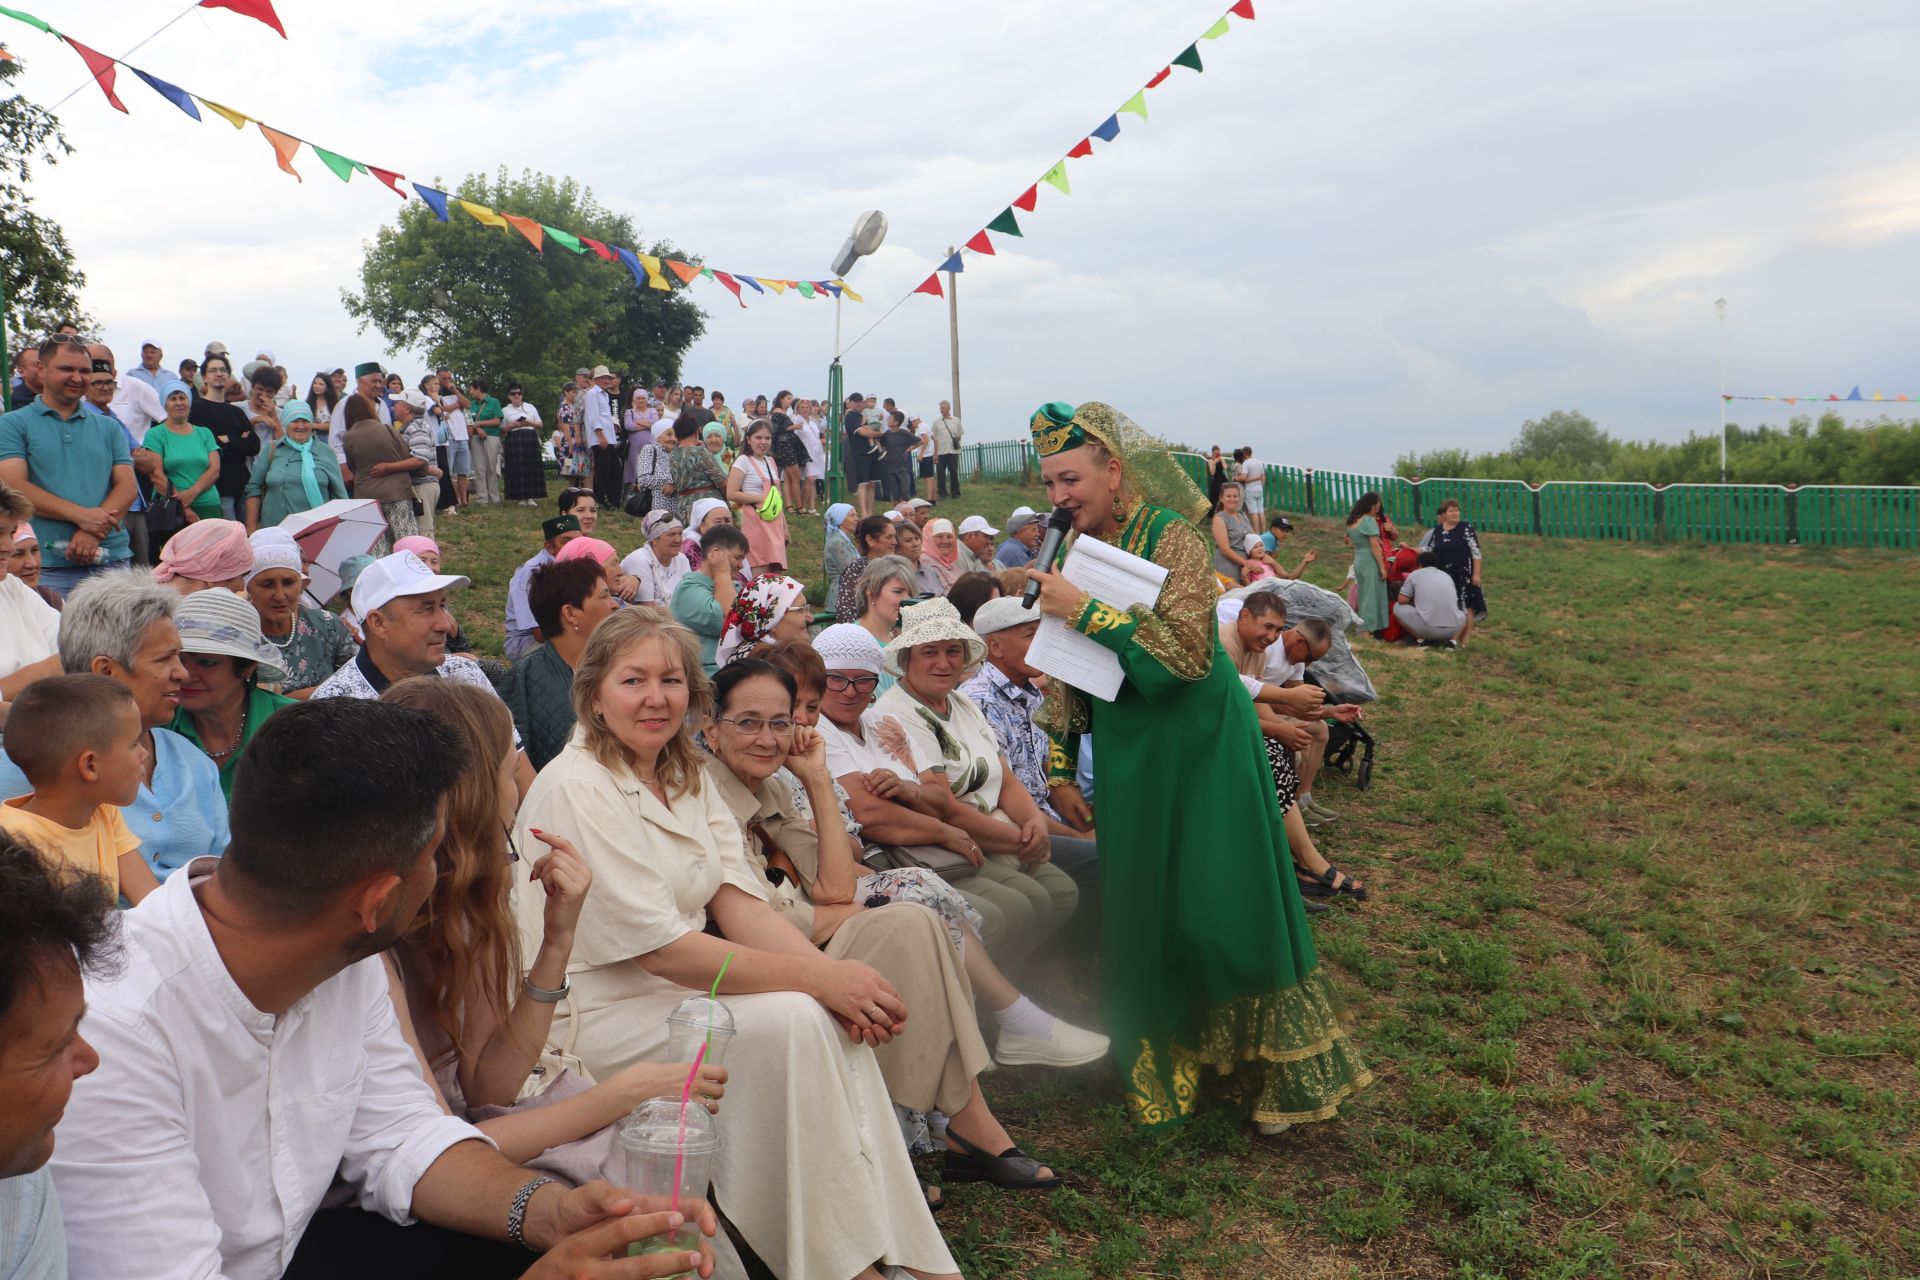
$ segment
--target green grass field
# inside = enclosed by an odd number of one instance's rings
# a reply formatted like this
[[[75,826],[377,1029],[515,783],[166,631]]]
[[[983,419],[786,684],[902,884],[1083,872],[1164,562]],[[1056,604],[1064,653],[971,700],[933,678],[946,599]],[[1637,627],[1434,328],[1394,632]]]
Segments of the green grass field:
[[[1337,777],[1316,791],[1342,818],[1320,836],[1323,852],[1373,886],[1373,902],[1317,919],[1319,952],[1357,1007],[1359,1043],[1381,1080],[1334,1122],[1257,1140],[1224,1113],[1204,1113],[1175,1137],[1142,1137],[1127,1127],[1108,1071],[999,1070],[985,1081],[997,1109],[1028,1150],[1065,1171],[1070,1185],[1047,1199],[959,1186],[942,1221],[970,1277],[1764,1277],[1920,1276],[1920,849],[1914,748],[1920,721],[1920,562],[1908,555],[1787,548],[1618,545],[1492,536],[1485,539],[1491,622],[1458,654],[1357,644],[1383,696],[1369,718],[1381,750],[1371,790],[1359,794]],[[539,543],[531,511],[495,510],[440,522],[448,568],[476,578],[458,611],[483,650],[497,652],[506,577]],[[1308,577],[1333,587],[1345,572],[1340,529],[1310,520],[1292,545],[1322,552]],[[957,510],[998,517],[1038,494],[982,485]],[[818,578],[819,522],[796,522],[796,570]],[[638,544],[637,522],[613,515],[599,530],[625,553]],[[1048,992],[1063,1010],[1090,993]]]

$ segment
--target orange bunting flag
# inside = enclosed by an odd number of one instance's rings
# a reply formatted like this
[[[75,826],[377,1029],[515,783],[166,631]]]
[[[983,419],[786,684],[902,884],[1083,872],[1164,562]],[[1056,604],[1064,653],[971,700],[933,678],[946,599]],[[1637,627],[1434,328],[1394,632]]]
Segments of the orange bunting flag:
[[[537,250],[543,252],[544,234],[541,224],[536,220],[519,216],[501,214],[507,224],[522,234]]]
[[[504,230],[509,229],[509,224],[505,219],[489,207],[464,200],[456,201],[470,216],[484,225]]]
[[[966,242],[966,248],[975,252],[989,256],[994,256],[995,252],[987,232],[983,229]]]
[[[256,122],[257,126],[273,147],[276,152],[278,167],[299,181],[304,181],[293,167],[291,161],[301,144],[299,140],[271,128],[263,123]]]
[[[251,118],[239,112],[204,98],[198,98],[199,103],[225,119],[237,129],[243,129],[246,123],[250,122]]]
[[[701,274],[700,269],[678,260],[667,259],[664,264],[684,284],[689,284]]]
[[[129,112],[115,92],[116,64],[114,60],[70,37],[63,34],[61,38],[80,55],[91,73],[102,89],[109,103],[124,114]]]
[[[937,272],[928,277],[924,282],[912,292],[920,294],[928,294],[938,297],[943,297],[944,293]]]

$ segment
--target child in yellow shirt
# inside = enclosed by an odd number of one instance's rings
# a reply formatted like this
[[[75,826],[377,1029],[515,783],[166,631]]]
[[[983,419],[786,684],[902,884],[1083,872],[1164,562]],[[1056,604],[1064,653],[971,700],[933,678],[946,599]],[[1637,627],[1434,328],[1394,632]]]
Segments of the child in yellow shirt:
[[[0,827],[102,877],[134,904],[158,886],[158,879],[139,853],[139,842],[125,823],[120,807],[134,803],[150,759],[136,700],[124,686],[102,675],[74,674],[46,678],[29,685],[12,704],[4,728],[4,750],[33,786],[33,793],[0,802]]]

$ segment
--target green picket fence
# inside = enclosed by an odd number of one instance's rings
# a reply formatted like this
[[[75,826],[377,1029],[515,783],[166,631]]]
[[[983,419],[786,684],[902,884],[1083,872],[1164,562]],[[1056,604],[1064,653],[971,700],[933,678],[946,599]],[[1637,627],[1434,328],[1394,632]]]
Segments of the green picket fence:
[[[1415,487],[1421,524],[1431,524],[1441,504],[1448,500],[1458,501],[1464,519],[1469,520],[1478,531],[1529,534],[1536,532],[1534,491],[1524,483],[1475,479],[1436,478],[1423,480]]]
[[[1892,487],[1809,486],[1794,491],[1797,540],[1803,544],[1900,548],[1920,548],[1920,489]]]
[[[1715,542],[1784,544],[1791,541],[1788,508],[1788,491],[1778,486],[1744,485],[1673,485],[1661,492],[1661,524],[1665,537]]]
[[[1006,441],[962,446],[959,468],[962,475],[983,480],[1020,481],[1024,482],[1038,479],[1038,466],[1029,441]]]

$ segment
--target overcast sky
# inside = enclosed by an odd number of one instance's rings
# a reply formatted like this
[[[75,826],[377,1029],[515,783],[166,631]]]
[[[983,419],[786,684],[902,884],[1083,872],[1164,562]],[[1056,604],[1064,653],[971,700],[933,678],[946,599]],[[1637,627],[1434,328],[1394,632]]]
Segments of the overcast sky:
[[[1253,447],[1266,461],[1381,469],[1410,447],[1501,448],[1526,417],[1578,408],[1618,435],[1671,439],[1718,425],[1717,297],[1727,297],[1728,389],[1759,394],[1920,393],[1912,346],[1920,263],[1920,98],[1908,84],[1920,13],[1910,1],[1566,4],[1256,2],[1260,17],[1203,46],[1204,75],[1176,69],[1114,143],[1070,164],[1071,198],[1044,187],[1026,233],[961,276],[962,407],[972,441],[1014,438],[1040,401],[1106,399],[1170,439]],[[886,246],[850,277],[867,302],[844,308],[850,342],[1218,16],[1222,0],[920,3],[276,0],[292,40],[227,11],[194,12],[131,57],[135,65],[337,151],[438,186],[502,164],[580,177],[602,202],[724,269],[820,279],[858,211],[879,207],[892,221]],[[217,338],[241,353],[268,346],[296,376],[382,354],[378,334],[356,335],[338,292],[356,281],[363,244],[399,202],[364,176],[345,188],[308,152],[286,178],[259,132],[191,121],[131,76],[122,76],[123,117],[91,85],[60,110],[77,155],[34,178],[38,207],[64,224],[90,280],[87,300],[124,362],[155,336],[173,361]],[[688,377],[728,392],[822,391],[834,335],[831,304],[750,296],[749,311],[702,281],[709,332],[688,356]],[[915,296],[847,356],[848,381],[930,417],[949,386],[946,303]],[[182,0],[26,1],[82,41],[117,55],[179,11]],[[76,55],[8,21],[1,37],[30,65],[19,86],[45,103],[86,82]],[[1786,409],[1742,407],[1744,419],[1786,420]]]

